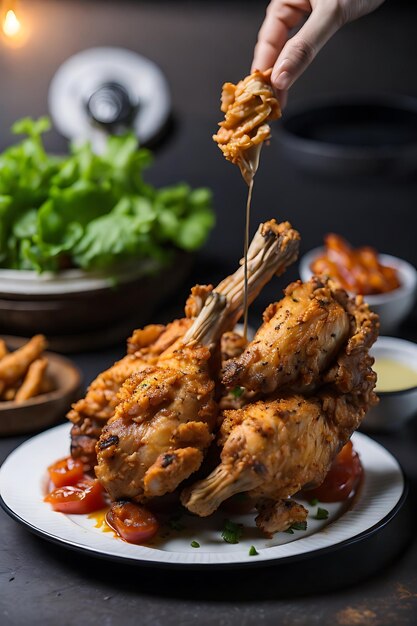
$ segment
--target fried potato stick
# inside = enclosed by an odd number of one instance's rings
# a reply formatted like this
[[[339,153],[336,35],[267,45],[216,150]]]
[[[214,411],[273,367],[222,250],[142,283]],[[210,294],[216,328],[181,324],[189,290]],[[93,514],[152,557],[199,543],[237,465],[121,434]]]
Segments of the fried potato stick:
[[[16,403],[20,403],[33,397],[39,394],[42,384],[44,374],[48,363],[46,358],[42,357],[33,361],[29,367],[25,378],[21,386],[18,390],[15,397]]]
[[[6,355],[0,362],[0,394],[7,387],[13,386],[26,372],[32,362],[39,358],[46,345],[46,338],[42,335],[36,335],[20,348],[12,353]]]
[[[5,356],[7,355],[9,351],[8,350],[5,341],[2,339],[0,339],[0,360]]]
[[[1,400],[6,401],[13,401],[15,398],[18,388],[18,386],[13,386],[15,387],[10,387],[4,390],[2,394],[1,395]]]

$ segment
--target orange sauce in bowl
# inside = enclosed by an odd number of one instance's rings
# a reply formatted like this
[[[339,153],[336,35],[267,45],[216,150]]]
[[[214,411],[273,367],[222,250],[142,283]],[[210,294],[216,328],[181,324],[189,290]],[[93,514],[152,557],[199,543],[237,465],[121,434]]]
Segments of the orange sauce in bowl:
[[[401,286],[397,272],[394,268],[382,265],[379,261],[377,252],[370,247],[352,248],[341,236],[334,234],[330,234],[325,237],[325,253],[314,260],[311,264],[310,268],[313,273],[319,275],[327,275],[339,283],[341,287],[355,294],[374,295],[389,292]]]

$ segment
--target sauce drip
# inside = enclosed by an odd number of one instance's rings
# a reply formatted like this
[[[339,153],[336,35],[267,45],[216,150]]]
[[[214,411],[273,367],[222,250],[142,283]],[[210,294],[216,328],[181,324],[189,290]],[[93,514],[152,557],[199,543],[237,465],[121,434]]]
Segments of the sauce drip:
[[[244,298],[243,302],[244,312],[244,328],[243,335],[246,341],[247,339],[248,311],[248,267],[247,258],[249,243],[250,221],[250,212],[253,188],[255,174],[257,170],[259,163],[260,152],[262,144],[259,144],[246,151],[239,164],[240,169],[243,177],[248,186],[248,192],[246,210],[244,244]]]
[[[250,219],[250,211],[253,187],[253,176],[248,187],[248,194],[246,208],[245,234],[244,239],[244,302],[243,300],[244,308],[244,339],[247,340],[248,314],[248,265],[247,261],[249,241]]]
[[[114,532],[112,528],[107,524],[106,517],[110,507],[106,507],[106,508],[98,510],[93,512],[88,515],[88,519],[94,519],[95,523],[94,527],[100,529],[104,532]]]

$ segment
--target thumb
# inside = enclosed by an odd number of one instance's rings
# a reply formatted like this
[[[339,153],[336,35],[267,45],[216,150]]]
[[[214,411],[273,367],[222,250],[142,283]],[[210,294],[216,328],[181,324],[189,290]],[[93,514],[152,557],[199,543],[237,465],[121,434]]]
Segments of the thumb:
[[[333,1],[321,4],[313,10],[309,17],[298,33],[288,40],[281,52],[274,66],[271,78],[272,85],[279,91],[285,91],[291,86],[310,64],[318,52],[333,35],[344,23],[342,12],[337,2]]]

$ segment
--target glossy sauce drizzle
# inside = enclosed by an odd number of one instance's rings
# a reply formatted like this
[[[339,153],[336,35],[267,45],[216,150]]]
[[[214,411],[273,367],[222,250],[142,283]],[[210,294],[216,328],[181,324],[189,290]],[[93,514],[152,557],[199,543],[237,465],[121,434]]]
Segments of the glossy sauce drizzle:
[[[248,194],[246,208],[245,234],[244,241],[244,337],[246,341],[247,339],[248,313],[248,267],[247,260],[249,241],[250,219],[250,211],[253,187],[253,176],[248,187]]]
[[[244,298],[243,302],[244,314],[244,337],[247,341],[248,311],[248,266],[247,259],[249,243],[250,221],[250,212],[254,180],[254,177],[258,167],[261,147],[261,143],[246,151],[245,155],[241,159],[239,166],[243,177],[248,186],[248,193],[246,207],[245,232],[244,239]]]

